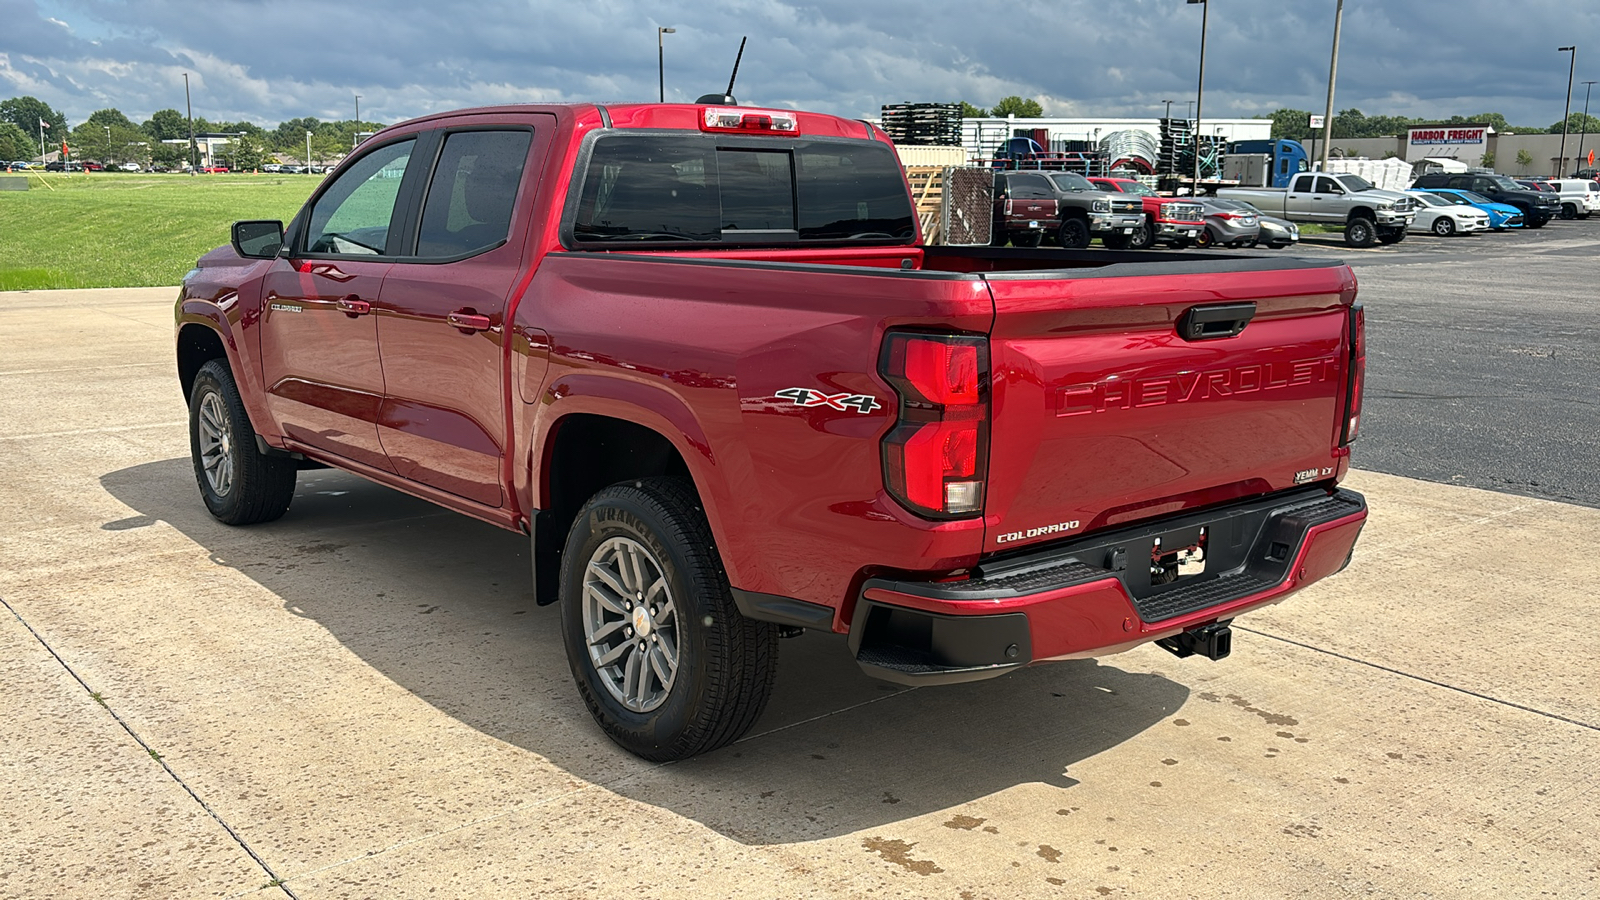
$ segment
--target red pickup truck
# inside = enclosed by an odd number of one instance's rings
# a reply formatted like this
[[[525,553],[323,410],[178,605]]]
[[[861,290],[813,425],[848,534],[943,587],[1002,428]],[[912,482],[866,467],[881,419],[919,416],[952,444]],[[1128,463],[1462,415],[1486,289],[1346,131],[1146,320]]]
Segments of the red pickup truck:
[[[1176,249],[1185,249],[1192,245],[1205,230],[1204,208],[1197,200],[1164,198],[1134,179],[1097,177],[1089,179],[1095,187],[1110,193],[1136,196],[1141,199],[1146,216],[1143,234],[1135,232],[1132,249],[1145,249],[1158,242],[1165,243]]]
[[[649,759],[683,758],[733,741],[759,717],[773,684],[778,638],[808,627],[848,635],[849,652],[869,674],[910,685],[976,680],[1048,660],[1098,656],[1155,640],[1179,655],[1226,656],[1232,619],[1342,569],[1367,515],[1363,498],[1339,487],[1358,428],[1365,350],[1354,275],[1339,262],[1234,256],[920,246],[911,193],[888,138],[870,124],[810,113],[733,107],[649,104],[512,106],[442,113],[397,125],[370,138],[321,185],[292,222],[235,222],[232,243],[206,254],[186,278],[176,306],[178,376],[189,407],[194,468],[202,500],[218,520],[238,526],[278,518],[291,506],[298,468],[331,465],[530,537],[537,602],[560,604],[564,641],[579,693],[607,735]]]

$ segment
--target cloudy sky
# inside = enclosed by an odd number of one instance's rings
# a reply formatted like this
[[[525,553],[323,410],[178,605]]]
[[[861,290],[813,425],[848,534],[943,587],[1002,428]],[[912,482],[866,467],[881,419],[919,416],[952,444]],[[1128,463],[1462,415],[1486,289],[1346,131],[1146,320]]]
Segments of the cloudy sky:
[[[1146,116],[1194,95],[1202,7],[1177,0],[917,0],[696,0],[692,2],[623,2],[619,0],[316,0],[0,0],[0,98],[28,94],[47,101],[77,123],[99,107],[117,107],[139,122],[159,108],[183,108],[183,73],[190,72],[195,114],[214,120],[249,120],[268,126],[293,117],[351,119],[358,93],[363,119],[390,123],[437,110],[505,102],[653,100],[657,84],[656,27],[676,27],[665,39],[667,98],[687,101],[725,87],[740,36],[750,36],[736,91],[743,103],[805,108],[860,118],[887,102],[964,99],[986,107],[1009,93],[1037,98],[1051,115]],[[1567,57],[1556,46],[1579,45],[1574,109],[1582,109],[1584,80],[1600,76],[1600,4],[1591,0],[1346,0],[1336,108],[1356,107],[1366,113],[1434,117],[1500,110],[1516,125],[1559,122],[1567,78]],[[1335,0],[1210,0],[1206,111],[1219,116],[1252,116],[1283,107],[1323,109]]]

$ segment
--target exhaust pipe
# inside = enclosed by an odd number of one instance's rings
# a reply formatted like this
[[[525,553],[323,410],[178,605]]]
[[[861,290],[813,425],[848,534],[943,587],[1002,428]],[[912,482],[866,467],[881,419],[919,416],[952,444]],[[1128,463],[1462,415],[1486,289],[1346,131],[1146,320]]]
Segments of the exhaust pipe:
[[[1181,659],[1197,654],[1214,661],[1226,658],[1231,652],[1232,635],[1230,626],[1231,620],[1204,625],[1170,637],[1161,639],[1155,643]]]

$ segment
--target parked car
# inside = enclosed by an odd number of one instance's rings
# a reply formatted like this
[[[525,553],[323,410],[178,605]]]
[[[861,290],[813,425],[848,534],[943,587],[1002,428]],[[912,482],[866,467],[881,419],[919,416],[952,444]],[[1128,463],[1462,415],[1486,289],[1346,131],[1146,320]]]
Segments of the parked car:
[[[1220,245],[1234,248],[1258,243],[1260,236],[1259,212],[1253,207],[1242,201],[1203,197],[1198,199],[1202,205],[1205,218],[1205,229],[1196,237],[1196,246],[1202,248]]]
[[[74,161],[67,161],[55,160],[44,165],[44,170],[50,172],[83,172],[84,168],[82,163]]]
[[[1471,191],[1439,188],[1429,189],[1411,188],[1413,193],[1430,193],[1456,205],[1474,207],[1486,213],[1489,217],[1491,229],[1496,230],[1525,227],[1525,217],[1520,209],[1508,204],[1494,202],[1483,196]]]
[[[1227,657],[1234,617],[1272,604],[1346,567],[1368,513],[1361,495],[1340,488],[1360,426],[1367,338],[1353,270],[1337,260],[1180,259],[924,245],[902,167],[883,131],[868,123],[792,110],[681,104],[516,105],[437,114],[385,129],[360,146],[292,220],[234,222],[231,242],[198,259],[175,302],[175,372],[187,404],[194,490],[212,517],[235,527],[274,520],[289,510],[299,469],[321,462],[524,536],[535,603],[553,604],[577,697],[612,741],[649,760],[677,760],[733,743],[756,723],[774,687],[780,637],[808,629],[849,636],[834,644],[873,677],[915,686],[982,680],[1052,660],[1091,657],[1154,642],[1178,656]],[[400,174],[412,203],[373,202],[396,194]],[[516,674],[506,692],[544,691]],[[1043,701],[1036,679],[1011,685]]]
[[[1008,239],[1016,246],[1038,246],[1044,236],[1056,241],[1065,249],[1086,248],[1093,237],[1100,237],[1108,247],[1126,247],[1134,230],[1143,226],[1142,206],[1138,198],[1109,194],[1095,188],[1081,175],[1073,173],[996,171],[995,175],[993,244],[1003,246]]]
[[[1441,236],[1448,236],[1459,233],[1468,234],[1491,229],[1489,213],[1472,206],[1457,204],[1426,191],[1413,191],[1422,204],[1409,228],[1413,232],[1425,233],[1429,232]]]
[[[1463,173],[1459,174],[1432,173],[1419,176],[1410,187],[1430,190],[1441,188],[1474,192],[1491,201],[1513,205],[1523,214],[1525,228],[1543,228],[1560,210],[1559,201],[1554,194],[1528,188],[1507,176],[1491,173]]]
[[[198,172],[205,174],[225,174],[230,172],[229,168],[225,165],[214,164],[214,165],[199,167]]]
[[[1151,189],[1137,180],[1126,178],[1090,178],[1090,182],[1096,187],[1111,193],[1131,194],[1140,198],[1144,213],[1144,227],[1134,232],[1131,243],[1126,245],[1132,249],[1145,249],[1160,241],[1179,250],[1192,245],[1204,228],[1204,214],[1201,205],[1192,199],[1161,198]]]
[[[82,164],[84,171],[104,171],[105,167],[103,164],[97,161],[84,161]]]
[[[1216,192],[1220,198],[1247,201],[1260,210],[1296,222],[1343,226],[1345,243],[1355,247],[1367,247],[1374,243],[1391,244],[1403,240],[1418,204],[1409,194],[1379,189],[1357,175],[1307,172],[1295,175],[1288,188],[1224,188]]]
[[[1259,242],[1274,250],[1283,249],[1300,241],[1298,225],[1286,219],[1267,215],[1257,210],[1260,229]],[[1255,209],[1251,204],[1245,202],[1246,206]]]
[[[267,163],[262,166],[262,172],[272,174],[277,174],[282,172],[284,167],[280,164],[276,163]]]
[[[125,162],[117,166],[117,169],[124,172],[140,172],[142,168],[139,163],[130,161],[129,162]]]
[[[1556,193],[1561,205],[1560,218],[1565,219],[1585,219],[1595,212],[1600,212],[1600,184],[1587,179],[1552,179],[1546,182]]]

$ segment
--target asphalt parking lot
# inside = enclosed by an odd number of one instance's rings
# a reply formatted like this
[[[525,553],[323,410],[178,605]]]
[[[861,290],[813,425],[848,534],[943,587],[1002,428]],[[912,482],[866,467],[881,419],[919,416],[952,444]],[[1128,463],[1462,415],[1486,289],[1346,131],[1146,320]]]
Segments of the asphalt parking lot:
[[[1591,637],[1600,623],[1581,549],[1600,525],[1595,485],[1597,331],[1591,322],[1600,220],[1520,235],[1411,239],[1382,251],[1348,251],[1331,235],[1293,252],[1342,255],[1358,268],[1373,342],[1365,432],[1349,485],[1368,494],[1373,516],[1347,572],[1238,623],[1232,658],[1178,660],[1151,646],[1106,659],[1041,666],[975,685],[908,690],[862,677],[837,637],[811,634],[784,643],[778,690],[762,722],[732,748],[680,764],[653,765],[624,754],[598,733],[570,682],[552,609],[530,605],[524,540],[338,472],[304,472],[290,514],[271,525],[234,530],[211,521],[197,499],[171,357],[170,289],[0,294],[0,795],[0,897],[1077,897],[1583,897],[1600,895],[1600,681]]]

